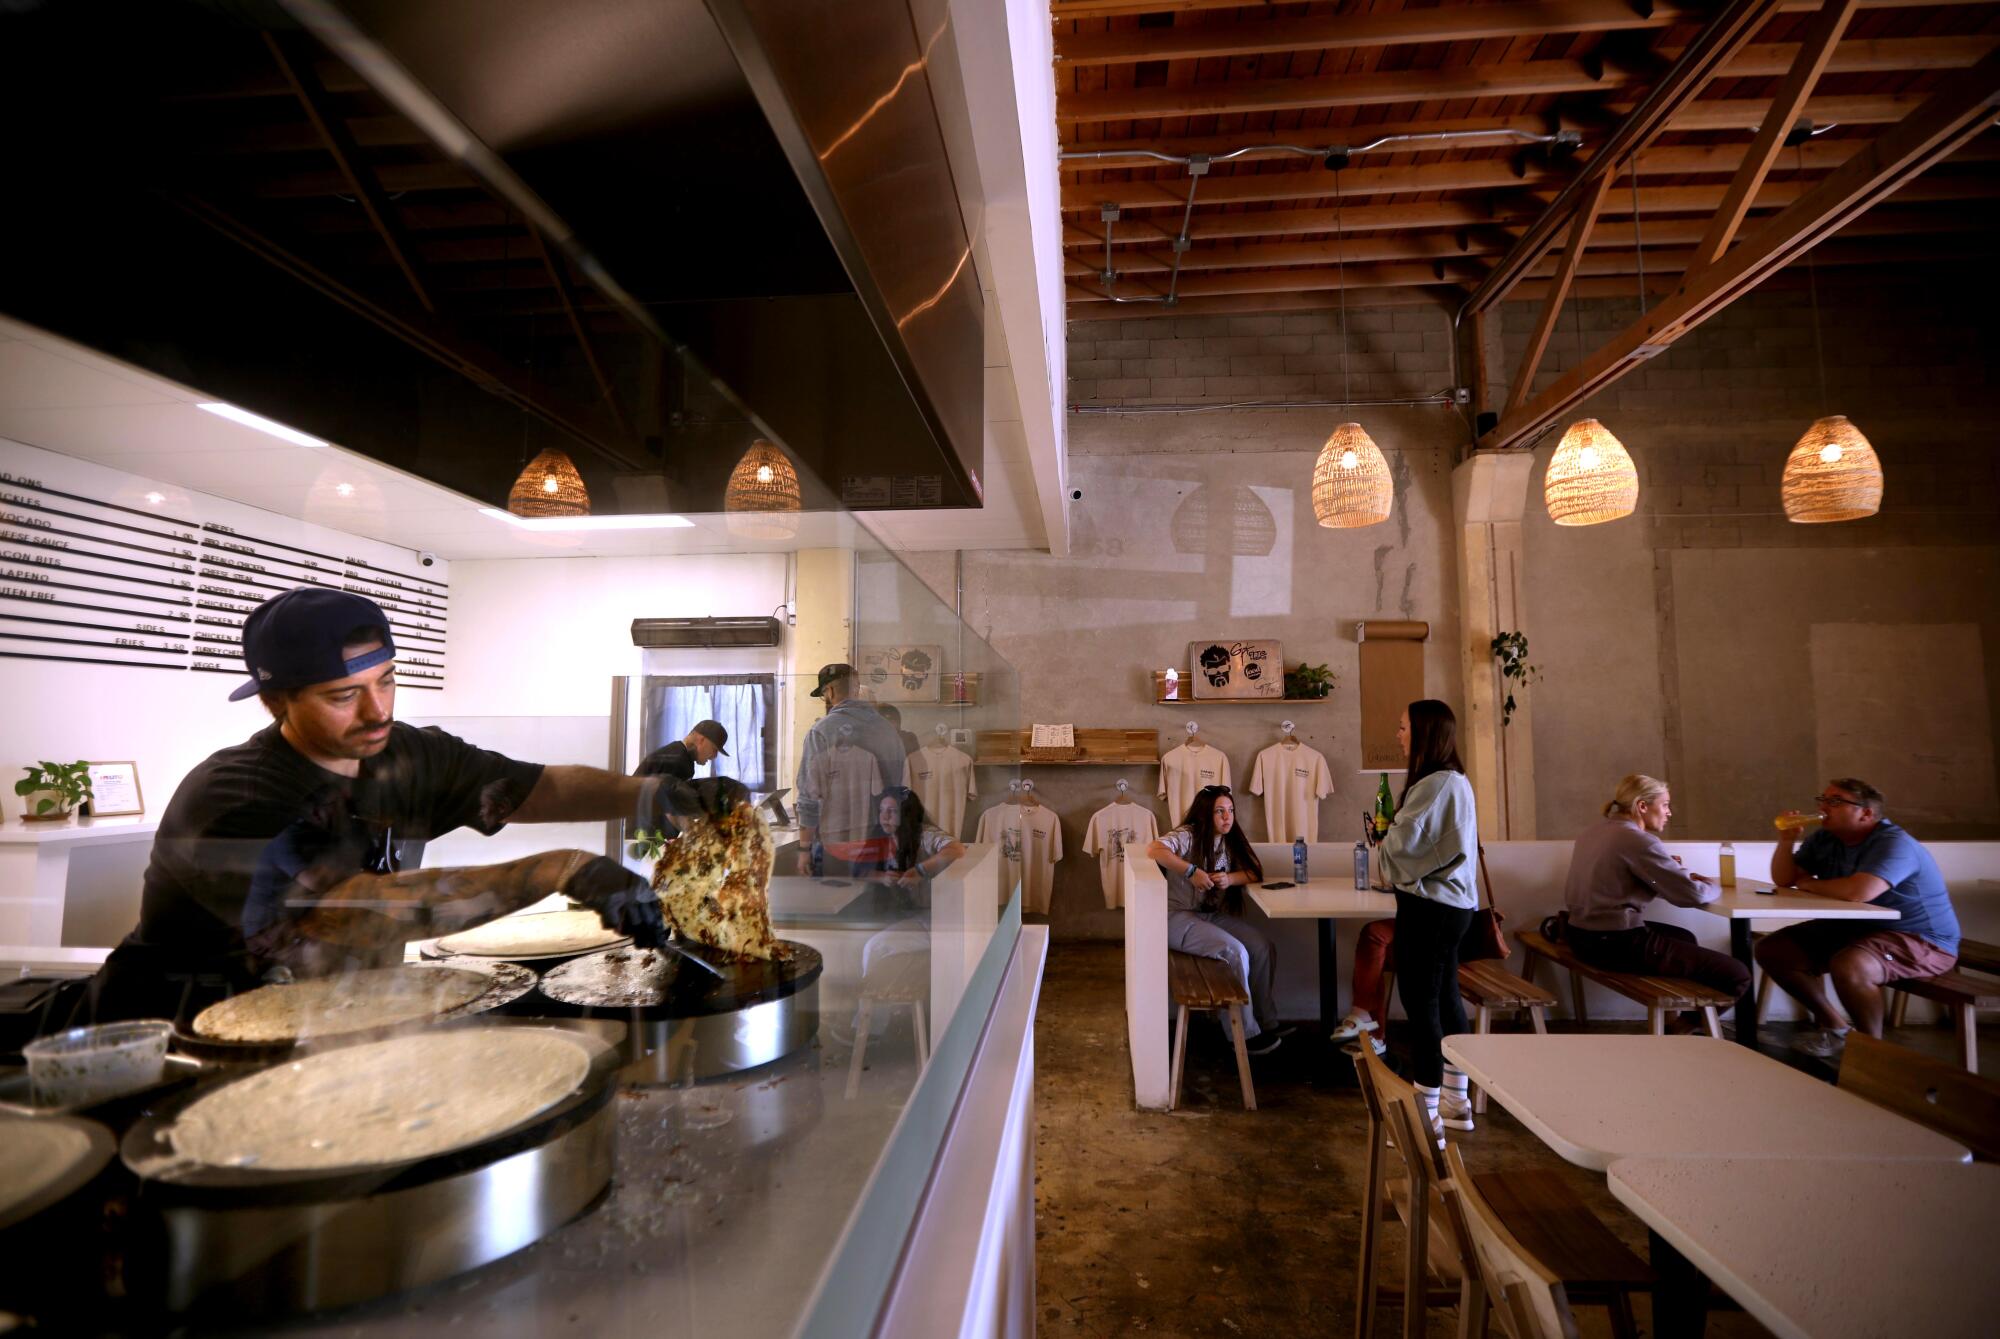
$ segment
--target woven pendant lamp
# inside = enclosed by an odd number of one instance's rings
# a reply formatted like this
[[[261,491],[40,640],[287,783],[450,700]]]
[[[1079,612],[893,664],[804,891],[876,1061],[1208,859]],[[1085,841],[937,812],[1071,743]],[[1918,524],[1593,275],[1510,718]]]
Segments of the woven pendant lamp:
[[[802,491],[796,469],[782,451],[768,441],[756,440],[731,472],[723,506],[731,533],[747,539],[790,539],[798,533],[802,508]]]
[[[1783,470],[1781,490],[1783,506],[1789,520],[1803,524],[1847,521],[1875,515],[1880,508],[1885,481],[1878,457],[1866,437],[1843,416],[1834,415],[1817,419],[1793,448]]]
[[[536,455],[523,470],[510,491],[507,511],[522,517],[577,517],[590,515],[590,501],[583,479],[571,459],[559,449],[548,448]]]
[[[1393,485],[1387,461],[1376,444],[1358,423],[1348,422],[1337,427],[1319,452],[1313,475],[1312,500],[1319,525],[1330,528],[1358,528],[1387,520],[1393,505]]]
[[[1620,441],[1596,419],[1584,419],[1570,426],[1562,437],[1545,475],[1545,501],[1548,513],[1557,525],[1580,526],[1609,522],[1630,515],[1636,507],[1639,483],[1633,461]]]

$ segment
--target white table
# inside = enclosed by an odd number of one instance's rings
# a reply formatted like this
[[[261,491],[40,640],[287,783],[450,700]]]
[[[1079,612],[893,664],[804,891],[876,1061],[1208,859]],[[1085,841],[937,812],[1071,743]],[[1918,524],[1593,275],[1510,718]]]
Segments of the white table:
[[[1970,1161],[1970,1152],[1948,1138],[1755,1052],[1699,1036],[1462,1034],[1444,1039],[1443,1053],[1566,1161],[1601,1172],[1623,1157],[1835,1157],[1961,1163]]]
[[[2000,1166],[1803,1158],[1745,1159],[1624,1158],[1609,1167],[1609,1189],[1624,1205],[1781,1339],[1860,1339],[1864,1336],[1974,1337],[1994,1334],[1999,1296],[1993,1282],[1993,1243],[2000,1238]]]
[[[1869,902],[1857,902],[1819,896],[1776,887],[1770,883],[1739,878],[1735,887],[1724,890],[1720,898],[1699,908],[1730,921],[1731,953],[1750,973],[1754,983],[1756,970],[1751,941],[1752,922],[1760,920],[1794,921],[1813,919],[1864,920],[1900,920],[1900,912]],[[1753,1049],[1759,1040],[1754,988],[1735,1008],[1736,1040]]]
[[[1288,889],[1273,890],[1252,884],[1245,891],[1269,919],[1315,919],[1318,926],[1318,957],[1320,1016],[1323,1031],[1338,1021],[1339,966],[1334,923],[1338,920],[1375,920],[1395,917],[1396,904],[1392,893],[1354,888],[1351,876],[1347,879],[1312,879]]]
[[[95,818],[77,817],[62,822],[26,822],[13,817],[0,824],[0,939],[19,944],[55,946],[63,944],[65,906],[69,890],[72,854],[81,847],[131,843],[151,843],[159,822],[157,814]]]

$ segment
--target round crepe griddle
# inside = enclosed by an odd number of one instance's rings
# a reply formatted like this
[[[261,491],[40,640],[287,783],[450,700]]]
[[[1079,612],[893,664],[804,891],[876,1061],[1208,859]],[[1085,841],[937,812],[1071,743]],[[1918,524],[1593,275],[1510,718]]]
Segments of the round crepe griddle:
[[[584,1078],[572,1091],[518,1124],[474,1142],[426,1156],[353,1166],[291,1170],[262,1169],[254,1166],[222,1166],[191,1162],[178,1153],[171,1138],[174,1124],[191,1106],[228,1084],[257,1076],[239,1074],[180,1093],[144,1115],[125,1136],[118,1150],[127,1169],[145,1181],[144,1194],[157,1203],[218,1208],[328,1203],[399,1190],[451,1177],[550,1142],[592,1118],[615,1094],[622,1051],[603,1037],[553,1021],[494,1018],[472,1026],[467,1032],[517,1028],[560,1032],[589,1055]]]
[[[53,1206],[88,1184],[106,1165],[117,1148],[109,1130],[94,1122],[72,1117],[0,1117],[0,1229],[10,1228]]]
[[[517,961],[529,961],[565,958],[631,943],[631,937],[604,927],[595,913],[583,909],[502,917],[437,940],[434,947],[441,955]]]
[[[639,1010],[654,1018],[684,1018],[735,1012],[794,995],[816,981],[825,967],[820,952],[796,941],[778,940],[778,947],[786,956],[775,960],[733,959],[719,951],[677,940],[678,946],[712,964],[723,974],[719,978],[666,952],[628,948],[603,951],[563,963],[543,975],[540,986],[543,995],[558,1002],[585,1009]]]
[[[538,982],[535,971],[514,963],[455,957],[449,961],[403,963],[403,970],[425,971],[452,969],[488,977],[491,981],[485,992],[461,1005],[438,1014],[429,1020],[415,1019],[369,1029],[318,1034],[288,1041],[238,1041],[201,1036],[176,1024],[172,1037],[173,1050],[202,1059],[247,1062],[280,1059],[299,1049],[323,1048],[376,1039],[432,1024],[470,1018],[510,1004],[530,992]]]

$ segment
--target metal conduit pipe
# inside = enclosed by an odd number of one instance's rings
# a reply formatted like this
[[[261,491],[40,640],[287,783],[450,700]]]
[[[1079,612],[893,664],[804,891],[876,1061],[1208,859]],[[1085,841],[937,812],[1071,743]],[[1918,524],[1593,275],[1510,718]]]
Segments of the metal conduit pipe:
[[[1126,415],[1166,413],[1185,414],[1240,410],[1280,410],[1303,409],[1447,406],[1454,402],[1454,392],[1445,390],[1428,396],[1366,399],[1321,399],[1253,400],[1207,403],[1185,403],[1138,405],[1073,405],[1068,408],[1071,414]]]
[[[1486,130],[1419,132],[1384,135],[1359,144],[1311,146],[1277,143],[1244,146],[1226,153],[1177,155],[1150,149],[1126,150],[1066,151],[1058,155],[1062,161],[1091,161],[1142,157],[1169,164],[1189,165],[1196,161],[1207,163],[1227,162],[1254,153],[1285,153],[1309,157],[1355,154],[1403,144],[1433,142],[1450,142],[1470,138],[1488,139],[1502,137],[1526,143],[1553,143],[1568,148],[1580,146],[1581,138],[1577,131],[1568,131],[1540,134],[1515,128]]]

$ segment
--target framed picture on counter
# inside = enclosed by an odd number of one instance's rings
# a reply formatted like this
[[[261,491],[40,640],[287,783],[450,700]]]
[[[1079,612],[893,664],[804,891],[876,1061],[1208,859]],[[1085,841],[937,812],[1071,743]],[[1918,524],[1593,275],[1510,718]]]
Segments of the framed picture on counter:
[[[131,761],[89,762],[88,772],[92,788],[90,811],[91,817],[133,816],[145,813],[136,763]]]

